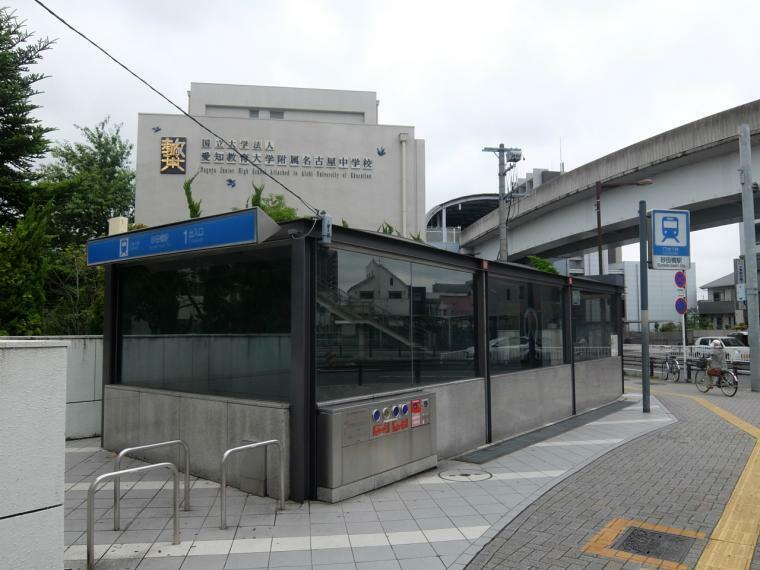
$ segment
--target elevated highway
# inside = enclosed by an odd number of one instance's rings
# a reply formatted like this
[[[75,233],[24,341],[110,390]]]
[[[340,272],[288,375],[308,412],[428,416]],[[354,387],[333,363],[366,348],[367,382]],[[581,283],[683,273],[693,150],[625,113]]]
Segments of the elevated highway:
[[[648,208],[686,209],[691,211],[692,231],[741,222],[741,198],[738,176],[738,127],[742,122],[750,125],[753,146],[760,143],[760,99],[699,120],[665,132],[605,156],[564,174],[538,187],[530,194],[516,201],[509,223],[508,238],[509,261],[517,261],[531,254],[552,257],[578,253],[596,248],[596,228],[595,191],[597,180],[603,184],[601,203],[603,242],[610,247],[638,241],[638,201],[646,199]],[[461,231],[460,245],[465,251],[487,255],[498,243],[498,211],[493,211]],[[760,180],[760,148],[753,151],[753,170],[756,180]],[[644,179],[652,179],[652,185],[640,186],[635,183]],[[755,210],[760,214],[760,199],[755,194]]]

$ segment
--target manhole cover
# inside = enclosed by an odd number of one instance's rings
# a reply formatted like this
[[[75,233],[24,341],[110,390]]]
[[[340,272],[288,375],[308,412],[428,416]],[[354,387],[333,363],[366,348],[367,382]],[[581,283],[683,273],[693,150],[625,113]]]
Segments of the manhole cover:
[[[694,541],[693,538],[686,537],[668,533],[650,530],[638,527],[629,527],[616,542],[613,548],[627,552],[659,559],[680,562],[684,560]]]
[[[491,478],[492,474],[488,472],[480,470],[461,469],[457,470],[452,470],[439,473],[439,477],[445,480],[457,482],[474,482],[486,480]]]

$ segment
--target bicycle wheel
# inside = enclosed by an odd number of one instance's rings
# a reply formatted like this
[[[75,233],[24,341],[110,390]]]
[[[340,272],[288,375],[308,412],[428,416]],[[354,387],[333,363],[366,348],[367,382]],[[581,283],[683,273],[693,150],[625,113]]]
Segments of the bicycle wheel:
[[[676,362],[673,366],[673,373],[675,383],[680,381],[681,369],[680,365]]]
[[[730,397],[734,396],[738,389],[738,381],[735,375],[731,371],[727,371],[722,374],[720,381],[720,386],[721,390],[725,396]]]
[[[695,372],[694,381],[696,386],[700,392],[708,392],[709,381],[705,370],[701,369]]]
[[[661,374],[663,381],[667,382],[669,374],[669,370],[668,363],[664,361],[661,367]]]

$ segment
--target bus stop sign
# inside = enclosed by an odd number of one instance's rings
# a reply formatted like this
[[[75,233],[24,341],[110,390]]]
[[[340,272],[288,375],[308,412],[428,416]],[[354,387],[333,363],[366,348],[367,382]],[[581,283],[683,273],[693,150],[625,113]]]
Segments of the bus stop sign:
[[[652,210],[649,214],[649,237],[650,265],[651,269],[682,270],[690,268],[690,219],[688,211],[680,210]]]

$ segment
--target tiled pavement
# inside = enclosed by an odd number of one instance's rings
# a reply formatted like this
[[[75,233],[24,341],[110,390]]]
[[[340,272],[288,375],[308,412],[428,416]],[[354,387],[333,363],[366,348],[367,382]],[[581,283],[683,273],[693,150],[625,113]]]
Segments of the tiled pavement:
[[[668,411],[654,400],[652,414],[644,419],[635,395],[628,395],[632,405],[603,418],[482,465],[443,461],[438,469],[335,505],[313,501],[302,504],[290,503],[278,513],[276,501],[245,494],[232,488],[228,490],[228,530],[219,530],[218,484],[203,480],[191,479],[191,512],[180,511],[181,545],[171,545],[171,491],[160,472],[150,473],[138,483],[122,481],[122,531],[112,531],[112,491],[110,485],[96,495],[96,556],[100,558],[97,568],[120,568],[201,569],[287,567],[400,569],[463,568],[506,524],[553,486],[602,455],[632,439],[675,421]],[[94,477],[111,470],[111,453],[98,449],[98,440],[83,440],[67,445],[65,552],[65,568],[85,568],[86,489]],[[489,480],[453,482],[438,478],[438,472],[461,468],[486,471],[492,475]],[[141,461],[123,461],[124,467],[140,465]]]
[[[581,549],[612,519],[633,519],[652,524],[703,532],[708,536],[716,525],[755,444],[754,439],[692,400],[674,395],[701,396],[692,384],[676,385],[654,386],[653,394],[681,421],[621,446],[565,480],[546,493],[511,521],[470,563],[469,568],[648,568],[652,566],[593,555]],[[711,402],[756,425],[760,425],[760,395],[743,390],[734,398],[726,398],[714,390],[705,396]],[[684,562],[687,568],[694,567],[707,541],[696,539]],[[752,564],[752,569],[760,569],[760,548]],[[641,388],[632,384],[631,389]]]

